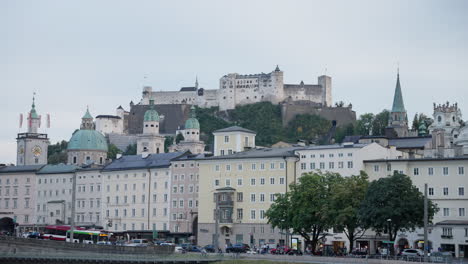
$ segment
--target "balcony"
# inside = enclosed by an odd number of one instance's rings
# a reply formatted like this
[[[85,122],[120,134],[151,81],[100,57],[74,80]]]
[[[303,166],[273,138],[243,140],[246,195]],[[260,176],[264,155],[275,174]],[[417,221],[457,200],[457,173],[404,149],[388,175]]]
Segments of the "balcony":
[[[441,235],[441,238],[444,239],[453,239],[453,235]]]
[[[218,201],[218,206],[221,207],[233,207],[234,203],[232,200],[227,200],[225,201]]]
[[[224,219],[221,218],[219,222],[219,223],[224,224],[231,224],[233,223],[233,219],[232,218]]]

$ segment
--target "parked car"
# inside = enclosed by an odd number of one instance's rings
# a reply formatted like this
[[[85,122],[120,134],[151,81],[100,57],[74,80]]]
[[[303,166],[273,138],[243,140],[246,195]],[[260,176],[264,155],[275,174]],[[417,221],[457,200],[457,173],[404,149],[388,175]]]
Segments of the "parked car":
[[[250,249],[249,245],[245,244],[234,244],[232,245],[227,247],[226,249],[226,253],[247,253],[245,252],[250,251]]]
[[[293,249],[291,248],[285,252],[285,254],[290,255],[303,255],[302,251],[298,249]]]
[[[188,245],[187,251],[190,252],[201,252],[202,250],[203,249],[197,246],[191,245],[189,247]]]
[[[290,250],[289,247],[285,246],[279,246],[281,247],[274,248],[270,250],[270,253],[273,254],[280,255],[284,254]]]
[[[184,250],[181,246],[177,246],[174,248],[174,252],[177,253],[185,253],[186,252],[185,249]]]
[[[423,256],[424,254],[424,252],[422,250],[418,249],[404,249],[401,253],[402,256]]]
[[[213,245],[207,245],[202,248],[208,253],[215,253],[216,251]]]
[[[135,239],[131,240],[128,244],[127,242],[126,246],[137,247],[144,247],[149,245],[149,241],[145,239]]]

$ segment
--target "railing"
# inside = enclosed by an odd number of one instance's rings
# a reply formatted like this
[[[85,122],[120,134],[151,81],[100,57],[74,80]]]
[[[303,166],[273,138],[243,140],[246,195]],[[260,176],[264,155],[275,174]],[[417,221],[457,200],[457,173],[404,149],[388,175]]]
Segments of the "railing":
[[[229,224],[227,223],[232,224],[233,223],[233,219],[231,218],[227,219],[220,219],[219,222],[222,223]]]
[[[18,135],[17,139],[26,138],[35,138],[44,139],[48,139],[47,136],[47,134],[31,133],[22,133],[18,134]]]
[[[453,237],[453,235],[441,235],[441,238],[446,239],[452,239]]]
[[[218,201],[218,205],[221,206],[228,206],[232,207],[234,204],[235,203],[231,200],[226,200],[228,201]]]

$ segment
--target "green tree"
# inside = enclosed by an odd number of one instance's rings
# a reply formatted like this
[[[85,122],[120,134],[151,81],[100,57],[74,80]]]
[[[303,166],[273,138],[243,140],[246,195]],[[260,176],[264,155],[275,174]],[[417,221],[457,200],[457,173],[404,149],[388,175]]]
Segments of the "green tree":
[[[349,249],[350,253],[354,247],[354,241],[355,241],[364,235],[365,228],[363,228],[359,218],[359,212],[361,204],[365,197],[369,183],[367,174],[362,171],[359,175],[355,175],[348,177],[337,176],[331,185],[330,210],[331,214],[330,219],[333,219],[333,227],[339,230],[343,230],[349,241],[350,248]]]
[[[228,113],[233,123],[240,126],[257,132],[256,141],[258,146],[269,146],[283,139],[283,127],[281,115],[281,110],[279,105],[274,105],[269,102],[260,102],[260,103],[238,106],[232,111]]]
[[[366,136],[371,134],[372,132],[372,128],[375,117],[374,114],[370,113],[366,113],[366,114],[361,115],[357,121],[356,122],[356,127],[355,125],[356,133],[359,135]]]
[[[60,141],[62,142],[57,142],[56,144],[48,146],[48,164],[52,164],[67,163],[67,153],[66,153],[68,142],[64,140]]]
[[[335,142],[338,143],[342,143],[345,137],[347,136],[351,136],[356,134],[355,131],[355,125],[352,123],[350,123],[345,126],[341,127],[337,127],[335,134]]]
[[[176,139],[174,140],[176,140],[176,144],[180,143],[179,142],[184,140],[184,136],[180,133],[176,135]]]
[[[295,142],[300,139],[308,141],[313,141],[317,142],[322,137],[327,134],[331,127],[331,122],[319,116],[315,115],[306,114],[302,114],[296,116],[289,124],[286,129],[287,140],[291,142]]]
[[[130,146],[129,144],[123,154],[124,155],[136,155],[137,151],[137,144],[130,144]]]
[[[299,183],[290,185],[290,191],[284,195],[278,196],[277,200],[272,204],[266,214],[268,219],[268,223],[275,227],[285,230],[292,229],[294,233],[298,233],[304,238],[306,245],[310,245],[314,254],[320,238],[324,236],[324,232],[331,227],[330,215],[328,211],[329,207],[329,200],[328,175],[320,172],[315,173],[307,173],[300,177]]]
[[[164,147],[164,152],[169,152],[169,147],[173,144],[174,140],[174,137],[170,136],[165,136]]]
[[[385,129],[388,125],[388,124],[390,113],[388,110],[383,110],[383,111],[377,114],[374,119],[372,123],[372,131],[373,135],[380,136],[384,136],[385,134]]]
[[[368,189],[359,211],[359,218],[364,227],[373,229],[377,232],[384,232],[389,234],[389,241],[395,241],[396,237],[398,231],[414,231],[415,228],[424,226],[424,196],[412,183],[411,179],[407,176],[399,173],[395,171],[393,175],[373,181],[369,185]],[[434,215],[438,210],[435,204],[429,200],[428,213],[430,223]],[[393,246],[391,250],[393,254]]]
[[[232,124],[218,116],[219,107],[203,108],[196,107],[197,118],[200,124],[200,139],[204,141],[208,145],[213,143],[214,139],[211,133],[216,130],[230,126]]]
[[[113,159],[111,160],[116,159],[117,154],[121,154],[122,152],[118,147],[113,144],[109,144],[108,147],[107,158],[111,159]]]
[[[420,122],[419,121],[418,113],[416,113],[413,119],[412,124],[412,130],[418,131],[419,129]]]

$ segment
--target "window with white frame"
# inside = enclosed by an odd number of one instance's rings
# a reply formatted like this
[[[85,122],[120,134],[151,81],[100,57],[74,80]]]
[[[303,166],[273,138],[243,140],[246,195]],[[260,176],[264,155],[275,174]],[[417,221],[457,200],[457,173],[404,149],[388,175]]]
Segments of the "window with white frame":
[[[448,187],[444,187],[443,190],[443,195],[446,196],[448,195],[449,191],[448,192]]]
[[[414,168],[413,171],[413,173],[415,176],[419,175],[419,168]]]
[[[281,169],[285,169],[285,164],[286,163],[282,162],[280,163],[279,164],[279,168]]]
[[[460,217],[464,217],[465,215],[465,208],[459,208],[459,215]]]
[[[251,178],[250,180],[250,184],[251,186],[255,186],[256,184],[256,179],[255,178]]]
[[[238,171],[242,171],[243,169],[243,164],[238,164],[237,168],[238,166]]]
[[[229,136],[224,136],[224,142],[227,143],[229,142]]]
[[[320,165],[320,169],[325,169],[325,163],[324,162],[320,162],[319,167]]]
[[[460,187],[459,186],[458,191],[459,196],[464,196],[464,187]]]
[[[260,219],[263,219],[261,220],[265,219],[265,210],[260,210]]]
[[[275,179],[276,178],[272,177],[270,179],[270,184],[273,185],[275,184]]]
[[[449,173],[449,168],[447,167],[443,167],[443,175],[448,175]]]
[[[275,169],[275,163],[270,163],[270,168],[271,170]]]
[[[265,178],[260,178],[260,185],[265,185]]]
[[[464,175],[464,167],[458,167],[458,174],[460,175]]]
[[[315,169],[315,164],[316,163],[312,162],[310,164],[310,169],[313,170]]]
[[[231,186],[231,180],[229,179],[225,179],[225,186],[227,186],[227,187]]]
[[[256,163],[252,163],[251,166],[251,170],[256,170]]]
[[[306,163],[300,163],[301,169],[302,170],[306,170]]]
[[[231,171],[231,166],[232,165],[228,164],[226,166],[226,171]]]
[[[260,202],[265,202],[265,195],[266,194],[262,193],[260,195]]]
[[[353,161],[348,161],[348,162],[347,165],[348,163],[348,168],[353,168]]]
[[[256,210],[253,210],[253,208],[250,212],[250,218],[251,220],[255,220],[256,218]]]
[[[450,211],[449,208],[443,208],[443,216],[449,216]]]
[[[428,175],[433,175],[434,173],[434,168],[430,167],[429,169],[428,167]]]
[[[219,179],[215,179],[214,184],[215,186],[219,186],[220,182],[219,183]]]
[[[266,164],[262,163],[260,165],[260,170],[265,170],[265,165]]]
[[[238,178],[237,181],[237,186],[242,186],[243,184],[243,179],[242,178]]]
[[[215,165],[214,167],[215,171],[220,171],[220,165]]]
[[[329,162],[329,169],[334,169],[334,162]]]
[[[252,202],[256,202],[256,194],[255,193],[251,193],[250,198],[251,198],[250,201]]]
[[[380,166],[378,165],[374,165],[374,172],[379,172],[379,170]]]
[[[428,191],[429,195],[434,195],[434,188],[430,187],[429,186]]]
[[[453,236],[452,233],[452,228],[450,227],[445,227],[441,229],[443,230],[442,235],[447,237],[451,237]]]
[[[279,179],[279,183],[282,185],[286,184],[285,183],[285,178],[284,177],[280,177]]]

